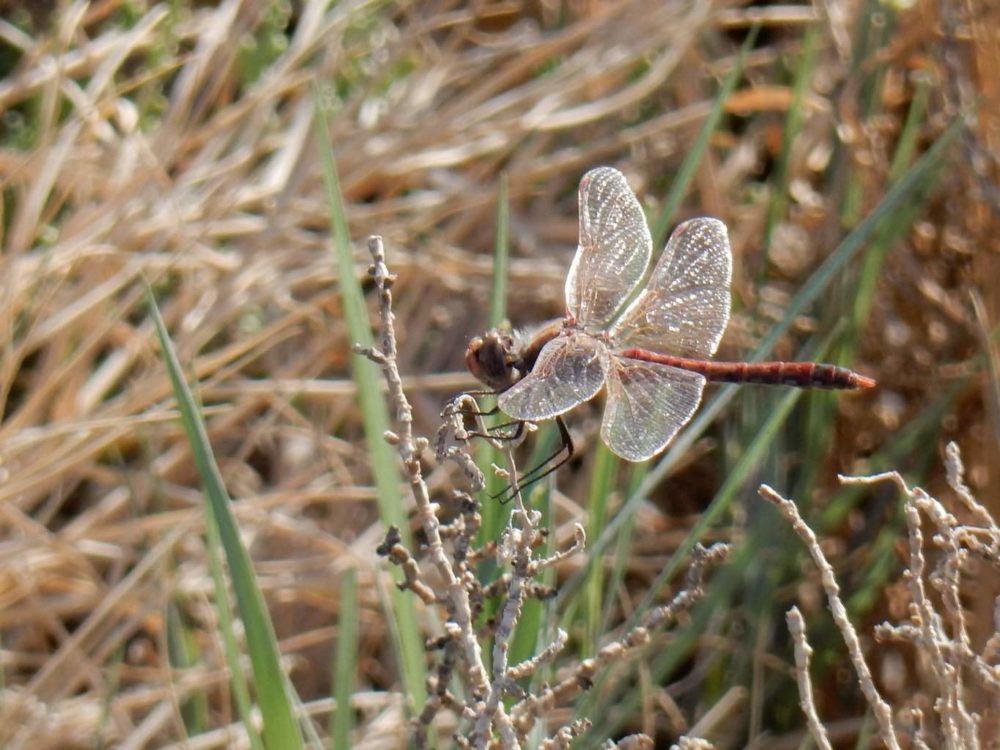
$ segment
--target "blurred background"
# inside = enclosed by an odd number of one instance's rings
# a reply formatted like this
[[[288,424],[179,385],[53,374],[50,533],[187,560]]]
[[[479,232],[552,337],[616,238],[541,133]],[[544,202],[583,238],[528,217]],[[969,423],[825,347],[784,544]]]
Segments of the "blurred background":
[[[677,552],[708,508],[710,524],[698,537],[734,543],[733,561],[715,575],[708,598],[684,626],[656,636],[645,657],[618,665],[574,710],[596,722],[583,747],[640,730],[668,744],[716,709],[725,717],[708,736],[720,747],[799,747],[802,729],[783,612],[797,602],[810,624],[819,710],[846,748],[866,732],[865,710],[814,574],[793,534],[756,493],[763,481],[796,500],[836,566],[852,618],[864,634],[878,621],[905,616],[900,505],[895,489],[842,488],[836,476],[891,470],[946,498],[942,446],[954,439],[963,452],[970,489],[995,514],[1000,510],[996,322],[1000,314],[1000,263],[997,256],[1000,21],[996,4],[859,0],[806,3],[579,1],[105,2],[0,3],[0,176],[3,186],[0,261],[0,739],[9,747],[171,746],[197,734],[203,747],[239,746],[204,546],[203,498],[142,292],[150,282],[184,367],[198,383],[211,439],[296,689],[306,703],[330,696],[344,571],[354,570],[359,586],[354,746],[405,747],[407,701],[385,609],[390,573],[374,551],[384,532],[357,394],[321,166],[322,141],[333,147],[355,255],[356,278],[368,289],[366,236],[382,235],[392,271],[400,366],[420,434],[434,435],[445,400],[477,385],[463,369],[466,343],[489,326],[498,230],[507,230],[506,319],[519,327],[564,313],[563,284],[578,238],[577,184],[588,168],[608,164],[624,172],[647,212],[658,253],[672,227],[690,216],[716,216],[728,224],[734,257],[733,316],[717,357],[811,359],[847,365],[879,381],[865,394],[800,393],[754,386],[707,389],[703,410],[665,455],[643,466],[616,465],[599,441],[600,399],[571,415],[575,457],[532,496],[560,543],[578,521],[602,544],[593,569],[578,555],[555,571],[556,600],[540,606],[520,646],[530,656],[557,625],[571,632],[568,658],[589,655],[638,609],[668,596]],[[920,705],[921,664],[909,650],[867,640],[876,681],[894,703]],[[970,630],[980,645],[992,632],[996,579],[985,572],[966,600]],[[468,486],[460,472],[427,456],[426,473],[435,499]],[[544,427],[524,445],[522,468],[556,438]],[[418,609],[422,635],[438,632],[434,612]],[[506,512],[482,498],[488,523],[498,528]]]

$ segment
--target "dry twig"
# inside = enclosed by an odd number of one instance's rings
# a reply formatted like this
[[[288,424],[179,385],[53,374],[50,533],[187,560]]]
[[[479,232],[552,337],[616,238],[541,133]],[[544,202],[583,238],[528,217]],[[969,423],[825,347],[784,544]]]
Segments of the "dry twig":
[[[974,554],[993,567],[1000,565],[1000,529],[986,510],[972,495],[962,478],[963,468],[956,443],[946,447],[947,478],[969,520],[963,523],[940,502],[918,487],[911,489],[896,471],[865,477],[841,477],[845,483],[866,484],[893,482],[904,496],[909,545],[909,559],[905,578],[911,597],[909,621],[901,624],[881,624],[874,629],[878,638],[910,643],[927,661],[934,683],[928,691],[937,697],[933,705],[939,722],[936,730],[926,724],[922,710],[911,710],[918,728],[912,740],[916,746],[967,749],[981,747],[980,725],[982,717],[970,706],[970,698],[978,689],[1000,701],[1000,668],[996,663],[998,638],[994,633],[978,652],[972,645],[962,602],[963,572]],[[803,541],[821,574],[831,613],[847,645],[862,690],[878,721],[880,738],[891,748],[900,747],[891,709],[875,687],[856,632],[847,616],[832,569],[811,529],[800,516],[794,503],[764,484],[759,494],[777,506]],[[791,610],[788,621],[796,644],[796,662],[802,703],[812,735],[822,747],[830,746],[815,711],[807,670],[809,649],[798,610]],[[936,562],[930,563],[923,527],[925,516],[935,531],[930,540]],[[1000,596],[995,606],[1000,613]]]
[[[825,729],[820,721],[815,704],[809,671],[809,667],[812,650],[806,638],[805,625],[802,615],[797,607],[792,607],[786,615],[789,631],[793,637],[796,672],[801,707],[806,717],[810,733],[820,750],[833,750]]]
[[[388,395],[399,424],[398,431],[387,437],[400,453],[416,503],[418,519],[427,538],[427,553],[446,589],[443,595],[434,594],[434,585],[425,581],[414,557],[402,546],[398,533],[391,530],[380,550],[405,571],[402,586],[413,591],[427,604],[444,604],[446,610],[445,635],[428,645],[443,654],[427,688],[430,697],[417,722],[416,739],[418,746],[425,746],[429,728],[439,710],[449,708],[471,725],[470,732],[456,732],[452,739],[461,747],[488,748],[497,740],[501,748],[520,748],[539,720],[589,687],[600,670],[649,642],[651,632],[674,620],[704,595],[703,583],[706,570],[728,555],[728,545],[696,546],[684,588],[667,604],[649,611],[638,625],[577,666],[570,677],[536,694],[525,694],[518,684],[561,656],[568,635],[558,630],[554,640],[533,657],[513,666],[507,661],[511,642],[526,597],[548,597],[552,591],[535,580],[543,571],[582,551],[586,540],[582,526],[576,525],[572,544],[548,557],[534,557],[547,532],[539,526],[541,514],[526,507],[518,487],[513,490],[514,511],[496,549],[497,562],[511,570],[484,590],[468,566],[479,521],[470,501],[467,512],[449,525],[442,525],[424,482],[419,454],[426,441],[412,435],[411,409],[402,390],[398,368],[391,290],[392,277],[387,268],[382,240],[375,236],[368,241],[373,260],[370,272],[379,296],[380,348],[361,352],[382,367],[388,386]],[[486,594],[501,597],[502,602],[496,622],[490,668],[481,659],[480,634],[473,623]],[[449,434],[467,438],[458,408],[444,413],[445,422],[438,436],[438,456],[457,461],[477,486],[479,477],[447,442]],[[558,728],[543,744],[547,748],[565,747],[589,727],[589,721],[579,720]],[[465,703],[446,689],[450,678],[460,675],[472,697]],[[518,474],[509,441],[503,444],[510,477]],[[503,698],[512,696],[519,700],[508,712],[504,707]],[[451,555],[446,551],[445,540],[450,544]]]

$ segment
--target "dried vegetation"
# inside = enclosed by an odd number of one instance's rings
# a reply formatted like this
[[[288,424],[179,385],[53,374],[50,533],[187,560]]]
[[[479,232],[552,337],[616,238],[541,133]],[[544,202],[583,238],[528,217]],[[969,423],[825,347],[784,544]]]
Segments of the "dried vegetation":
[[[729,224],[736,260],[735,319],[720,352],[731,358],[753,349],[777,321],[789,324],[775,351],[785,357],[838,336],[830,351],[881,383],[871,397],[813,402],[798,411],[734,491],[710,536],[758,551],[734,561],[747,575],[727,588],[747,595],[711,600],[683,656],[659,672],[656,659],[689,636],[655,633],[643,659],[618,661],[577,717],[570,706],[551,707],[544,732],[581,731],[584,715],[600,738],[645,732],[661,746],[685,734],[725,746],[796,747],[802,739],[790,639],[776,622],[794,599],[812,623],[817,722],[829,722],[832,742],[852,743],[866,729],[857,684],[836,666],[843,653],[824,629],[823,583],[804,566],[765,590],[753,561],[787,571],[795,557],[771,558],[775,521],[759,525],[754,488],[763,480],[803,502],[845,589],[879,688],[898,711],[920,708],[902,744],[964,747],[996,736],[996,518],[1000,508],[1000,394],[993,329],[1000,316],[997,165],[1000,104],[996,6],[988,3],[754,5],[665,2],[420,3],[353,1],[170,6],[110,0],[0,20],[0,178],[3,184],[0,307],[0,746],[15,748],[245,746],[222,649],[206,551],[204,501],[143,295],[143,279],[152,284],[181,360],[198,383],[210,436],[296,689],[318,728],[327,722],[344,571],[356,570],[359,596],[354,748],[403,747],[411,730],[386,606],[389,574],[375,550],[383,541],[370,456],[350,368],[353,355],[329,241],[330,218],[314,125],[316,103],[326,112],[355,250],[357,279],[365,278],[368,234],[383,236],[395,279],[396,357],[417,435],[435,433],[446,398],[474,384],[461,365],[466,340],[486,327],[500,175],[506,174],[510,204],[509,315],[517,325],[560,315],[562,282],[576,236],[575,185],[589,166],[618,166],[656,217],[753,22],[762,28],[676,216],[714,215]],[[625,636],[627,618],[656,611],[644,597],[726,482],[776,403],[754,410],[752,396],[731,404],[709,432],[644,486],[639,474],[612,485],[611,506],[641,485],[622,559],[618,537],[603,546],[609,577],[599,633],[581,635],[580,620],[560,621],[584,657]],[[859,255],[805,312],[786,320],[789,299],[959,116],[966,125],[922,195],[913,194],[882,247]],[[573,428],[581,458],[559,473],[546,524],[559,550],[595,517],[581,508],[598,467],[594,423],[583,409]],[[837,489],[834,474],[902,470],[910,545],[902,544],[898,496],[870,486]],[[435,501],[469,486],[464,473],[427,455],[423,481]],[[941,621],[919,586],[921,564],[940,571]],[[554,588],[581,574],[587,552],[555,560]],[[961,444],[967,476],[938,470],[947,440]],[[422,633],[439,637],[441,625],[430,606],[420,610]],[[441,710],[440,746],[460,715]],[[935,525],[922,544],[916,532],[918,510]],[[968,517],[952,523],[932,497]],[[913,571],[906,585],[895,583],[901,563]],[[907,625],[870,632],[885,618]],[[920,545],[934,547],[934,562],[920,559]]]

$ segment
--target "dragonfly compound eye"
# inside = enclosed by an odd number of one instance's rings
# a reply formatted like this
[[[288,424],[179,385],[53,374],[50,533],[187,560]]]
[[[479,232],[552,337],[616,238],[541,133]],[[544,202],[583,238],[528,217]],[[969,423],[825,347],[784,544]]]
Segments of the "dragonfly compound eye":
[[[466,354],[466,365],[469,370],[478,380],[492,388],[501,391],[511,386],[520,376],[513,366],[510,348],[512,344],[510,337],[492,330],[483,337],[476,337],[470,341]]]

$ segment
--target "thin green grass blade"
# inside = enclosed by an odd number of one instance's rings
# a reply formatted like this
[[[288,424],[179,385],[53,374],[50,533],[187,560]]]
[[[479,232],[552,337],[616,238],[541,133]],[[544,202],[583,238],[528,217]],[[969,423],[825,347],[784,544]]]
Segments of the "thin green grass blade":
[[[506,323],[506,300],[509,269],[510,237],[510,213],[506,174],[501,174],[498,193],[495,248],[493,258],[493,271],[488,324],[490,328],[500,327]],[[488,441],[482,440],[477,449],[477,465],[486,469],[486,483],[481,495],[485,499],[481,511],[482,521],[477,542],[481,544],[496,540],[509,521],[511,507],[488,499],[503,492],[508,482],[487,469],[494,465],[503,465],[503,456]],[[483,560],[479,570],[481,581],[488,582],[496,576],[495,560]],[[486,396],[481,398],[484,410],[495,409],[496,399],[492,396]],[[492,426],[504,422],[503,415],[497,414],[485,419],[486,424]],[[484,614],[488,617],[495,613],[491,606],[484,609]]]
[[[859,118],[866,119],[876,111],[886,66],[876,66],[873,71],[866,68],[866,63],[871,59],[885,46],[891,25],[886,20],[891,18],[881,0],[865,0],[863,10],[857,15],[857,29],[853,37],[855,41],[850,70],[848,74],[850,80],[858,81]],[[865,208],[865,183],[861,174],[854,170],[847,173],[841,203],[841,220],[844,227],[852,227],[857,223]],[[842,169],[851,169],[851,159],[835,159],[832,163],[842,165]],[[875,25],[870,21],[877,14],[883,22]],[[839,184],[840,180],[835,176],[832,183]],[[845,148],[839,145],[838,150]]]
[[[871,612],[884,599],[887,585],[899,576],[900,564],[898,552],[900,541],[906,538],[902,505],[898,505],[895,517],[880,526],[878,533],[873,541],[863,552],[863,557],[858,560],[857,573],[845,602],[849,615]]]
[[[779,158],[776,165],[764,235],[763,248],[764,255],[760,264],[761,269],[766,268],[774,229],[785,215],[787,209],[790,160],[793,145],[801,130],[805,119],[804,106],[816,65],[817,53],[818,26],[813,26],[806,31],[801,59],[797,66],[792,99],[786,118]]]
[[[591,655],[596,649],[596,643],[599,633],[593,634],[594,622],[600,620],[601,606],[600,593],[603,589],[603,569],[599,565],[594,568],[593,578],[588,580],[587,586],[575,592],[575,596],[560,600],[558,610],[561,627],[569,632],[577,632],[582,625],[585,634],[580,644],[580,655]],[[589,540],[597,535],[607,514],[607,498],[612,492],[620,463],[602,441],[594,444],[595,457],[591,471],[590,489],[588,493],[586,534],[589,548]],[[547,453],[537,452],[533,465],[550,454],[556,447],[555,430],[551,430],[551,448]],[[597,614],[592,613],[592,596],[597,596]]]
[[[529,598],[524,603],[509,649],[509,665],[515,665],[535,655],[540,645],[548,642],[554,632],[557,619],[548,601]],[[541,512],[539,524],[542,528],[551,528],[551,501],[554,476],[550,476],[529,488],[527,500],[529,506]],[[541,432],[531,456],[532,467],[541,461],[557,447],[557,431],[550,428]],[[550,586],[556,583],[554,568],[547,568],[537,581]],[[546,557],[554,553],[554,535],[550,534],[538,555]],[[535,673],[531,681],[539,685],[542,675]]]
[[[696,543],[704,537],[706,531],[725,514],[771,448],[796,403],[805,393],[799,389],[791,389],[778,402],[754,437],[748,448],[739,459],[708,506],[692,529],[688,536],[673,554],[668,562],[651,584],[636,611],[641,613],[650,607],[663,588],[677,573]]]
[[[713,628],[713,623],[719,615],[720,607],[730,607],[732,602],[739,597],[744,578],[738,572],[751,561],[752,551],[745,547],[737,547],[729,563],[713,574],[708,596],[692,610],[689,622],[682,627],[672,630],[668,648],[648,654],[649,674],[654,684],[667,684],[697,649],[700,639]],[[706,693],[717,695],[726,688],[735,685],[736,681],[726,668],[723,679],[706,688]],[[623,701],[626,706],[633,707],[637,704],[634,694],[629,694]],[[751,650],[749,644],[745,650]]]
[[[184,427],[207,500],[208,526],[215,524],[228,563],[229,573],[245,629],[247,646],[253,670],[255,689],[264,724],[263,737],[265,746],[294,749],[304,747],[302,736],[294,713],[291,687],[280,667],[280,655],[274,630],[248,554],[240,538],[230,499],[222,481],[196,401],[184,378],[182,370],[151,291],[147,285],[146,292],[149,306],[156,328]]]
[[[200,663],[201,654],[193,631],[188,625],[177,602],[171,600],[167,605],[167,610],[165,619],[167,651],[170,664],[177,674],[183,674]],[[191,737],[201,734],[209,728],[209,707],[208,698],[204,690],[196,688],[186,696],[180,706],[180,710],[186,736]]]
[[[623,583],[628,563],[633,557],[633,544],[638,506],[634,506],[630,509],[620,511],[623,519],[615,550],[614,563],[608,581],[603,608],[601,632],[607,633],[612,625],[612,617],[618,606],[618,593]],[[648,462],[633,466],[624,497],[632,496],[642,484],[649,469]]]
[[[96,750],[103,750],[106,746],[104,739],[104,731],[114,719],[113,714],[113,697],[119,695],[123,688],[122,683],[122,670],[125,661],[127,645],[123,642],[115,648],[103,670],[104,693],[100,698],[100,712],[99,717],[93,730],[91,746]]]
[[[875,294],[875,286],[884,263],[896,241],[912,224],[922,207],[921,201],[916,201],[898,214],[895,221],[887,221],[866,255],[859,277],[853,312],[853,329],[859,332],[869,317]],[[897,147],[890,170],[890,181],[894,182],[900,179],[912,161],[917,142],[926,113],[930,85],[925,81],[917,85]]]
[[[867,460],[872,472],[896,470],[904,460],[911,465],[927,463],[930,458],[937,455],[938,441],[927,437],[937,433],[944,417],[952,407],[959,394],[966,386],[965,381],[957,381],[949,386],[913,419],[898,430],[894,438]],[[820,532],[842,525],[847,515],[867,492],[863,487],[845,486],[834,495],[820,517],[817,527]]]
[[[862,333],[867,323],[874,302],[877,283],[890,252],[906,234],[923,208],[922,196],[916,196],[914,200],[903,206],[879,226],[863,255],[860,269],[856,277],[845,281],[837,305],[831,305],[825,318],[849,321],[834,358],[835,363],[848,366],[854,361]],[[832,434],[837,408],[837,395],[826,394],[815,398],[807,417],[807,424],[802,445],[803,458],[799,481],[791,492],[795,497],[808,498],[833,441]],[[928,87],[925,81],[915,92],[893,160],[890,176],[890,183],[898,181],[912,163],[917,142],[926,114]]]
[[[206,507],[206,547],[209,571],[212,578],[215,595],[214,605],[218,621],[220,637],[227,666],[230,671],[230,681],[237,710],[254,750],[264,750],[264,745],[253,719],[252,711],[253,703],[249,688],[249,683],[242,665],[242,655],[236,639],[235,616],[232,609],[223,558],[223,546],[215,516]]]
[[[715,99],[711,110],[675,177],[664,203],[663,207],[652,228],[653,247],[661,247],[664,243],[676,212],[686,194],[697,168],[701,162],[708,147],[710,138],[717,128],[724,112],[724,106],[733,92],[743,73],[746,56],[755,43],[760,27],[755,24],[750,30],[736,58],[733,68],[726,77]]]
[[[707,530],[722,518],[770,448],[795,404],[802,396],[802,390],[790,389],[769,416],[746,451],[729,474],[712,501],[682,543],[674,552],[664,567],[648,588],[645,595],[621,629],[626,630],[634,626],[639,618],[651,608],[667,583],[675,577],[687,559],[696,542],[703,538]],[[704,630],[691,631],[686,628],[675,633],[668,647],[660,653],[654,680],[667,673],[687,657],[694,642]],[[620,728],[618,719],[606,714],[607,720],[599,726],[595,723],[592,733],[596,736],[613,736]],[[715,575],[709,594],[717,613],[727,602],[720,604],[718,598],[728,589],[718,586]],[[588,700],[583,700],[577,710],[577,716],[594,717],[603,714]],[[616,705],[627,707],[618,716],[629,715],[628,706],[638,707],[638,700],[633,690],[620,700],[616,700]],[[597,683],[601,685],[608,674],[602,674]],[[595,688],[590,695],[599,696],[600,690]]]
[[[618,458],[602,442],[597,445],[587,503],[588,512],[587,539],[598,537],[606,522],[608,511],[608,501],[616,482],[619,466]],[[584,636],[581,642],[581,654],[586,657],[594,654],[599,645],[600,636],[604,632],[602,611],[605,573],[603,564],[595,564],[592,568],[584,589]]]
[[[374,480],[379,511],[384,524],[397,527],[407,547],[412,547],[400,485],[400,475],[396,457],[383,437],[390,428],[388,409],[380,388],[381,374],[376,366],[365,357],[357,356],[351,359],[352,377],[357,388]],[[332,147],[328,140],[329,128],[320,96],[314,96],[317,140],[322,160],[344,311],[351,341],[364,347],[371,347],[373,339],[362,291],[356,273],[346,216]],[[394,588],[391,597],[393,611],[389,614],[395,622],[396,643],[406,694],[418,707],[426,701],[425,679],[426,671],[419,626],[412,595]]]
[[[849,281],[845,280],[845,288],[854,299],[842,298],[846,307],[838,319],[850,321],[833,357],[835,363],[849,367],[855,359],[862,332],[866,324],[874,301],[877,281],[889,253],[905,235],[922,210],[923,202],[917,198],[912,204],[903,208],[890,220],[881,226],[864,254],[860,274]],[[798,483],[792,493],[799,497],[809,497],[833,440],[833,427],[836,421],[838,396],[832,393],[823,393],[816,396],[806,417],[807,425],[802,441],[803,466]],[[832,304],[829,313],[836,315]]]
[[[481,510],[482,523],[476,539],[478,546],[497,540],[509,522],[512,504],[501,504],[492,498],[503,493],[508,488],[508,481],[491,471],[493,465],[504,466],[505,456],[484,439],[476,448],[476,463],[485,470],[485,485],[480,495],[483,499]],[[509,264],[510,224],[509,203],[506,174],[501,174],[497,202],[496,238],[493,259],[493,278],[490,299],[490,309],[488,325],[491,329],[506,324],[506,295]],[[478,564],[477,573],[480,581],[485,584],[494,580],[499,573],[496,560],[491,557]],[[479,621],[484,622],[497,615],[498,603],[494,600],[485,601]],[[500,425],[504,420],[503,415],[498,413],[484,418],[484,423],[488,426]],[[485,411],[496,408],[496,398],[492,396],[483,396],[480,402]],[[485,663],[489,664],[492,657],[492,640],[484,642],[483,654]],[[523,643],[524,636],[515,635],[515,640]]]
[[[802,562],[796,554],[800,548],[792,543],[791,533],[775,508],[757,501],[751,488],[763,478],[780,489],[786,489],[790,480],[799,471],[789,472],[790,463],[797,466],[802,462],[790,457],[800,455],[802,443],[820,445],[828,451],[831,443],[822,440],[830,437],[835,421],[831,416],[829,423],[817,425],[805,435],[800,435],[803,418],[808,423],[818,404],[825,404],[830,394],[824,391],[803,392],[801,406],[776,435],[773,443],[752,477],[748,477],[741,494],[743,525],[742,541],[732,563],[719,571],[719,578],[730,576],[737,580],[721,588],[732,596],[726,600],[710,597],[712,610],[718,612],[740,612],[741,633],[747,643],[758,644],[753,648],[739,651],[730,658],[718,660],[719,683],[751,685],[750,736],[754,736],[754,725],[761,722],[764,710],[761,655],[774,637],[776,602],[782,601],[782,592],[789,581],[799,580]],[[841,337],[845,326],[841,323],[831,329],[819,347],[810,346],[803,349],[801,359],[827,361],[829,348]],[[735,417],[750,411],[743,405],[755,395],[747,388],[746,396],[735,410]],[[774,401],[770,398],[761,398],[761,405],[766,407]],[[738,444],[744,443],[738,432],[734,438]]]
[[[989,315],[981,295],[977,292],[972,292],[971,298],[982,349],[978,358],[982,360],[986,373],[988,388],[985,389],[987,409],[989,420],[994,432],[994,439],[1000,438],[1000,372],[994,347],[1000,333],[1000,324],[994,327],[992,334],[987,333]]]
[[[399,474],[395,454],[382,437],[391,427],[388,410],[380,390],[381,376],[377,366],[362,356],[352,358],[352,377],[356,385],[364,423],[380,515],[384,523],[398,527],[408,547],[411,543],[402,494],[399,490]],[[326,139],[326,119],[321,106],[317,105],[317,135],[320,143],[338,274],[346,322],[351,340],[354,344],[368,348],[374,344],[362,290],[357,278],[349,231],[332,148]]]
[[[560,618],[550,599],[543,601],[529,597],[525,601],[510,645],[508,663],[513,666],[537,655],[539,651],[553,641],[559,628]],[[540,527],[552,529],[552,499],[555,476],[551,475],[529,488],[527,500],[528,506],[541,512]],[[554,425],[550,423],[541,428],[530,458],[530,466],[536,466],[554,451],[561,439]],[[550,661],[533,673],[527,688],[529,693],[537,694],[542,688],[555,680],[556,665]],[[545,586],[554,587],[557,581],[555,568],[547,567],[537,581]],[[537,557],[548,557],[555,553],[555,534],[549,534]],[[538,726],[528,739],[530,747],[538,746],[544,737],[543,726]],[[509,706],[515,701],[509,698],[504,701]]]
[[[497,223],[493,271],[493,285],[491,290],[489,324],[490,328],[501,326],[506,320],[506,300],[509,269],[510,239],[510,213],[508,189],[508,182],[506,173],[501,173],[499,181],[497,212]]]
[[[931,84],[929,79],[920,77],[915,82],[913,95],[904,125],[900,135],[890,168],[889,178],[891,182],[895,182],[902,177],[908,167],[912,164],[927,115],[929,97],[931,92]]]
[[[357,584],[357,575],[355,569],[347,569],[341,579],[340,614],[338,620],[338,633],[334,668],[336,709],[332,718],[331,736],[334,750],[350,748],[350,735],[354,725],[354,714],[350,703],[356,689],[359,610]]]

